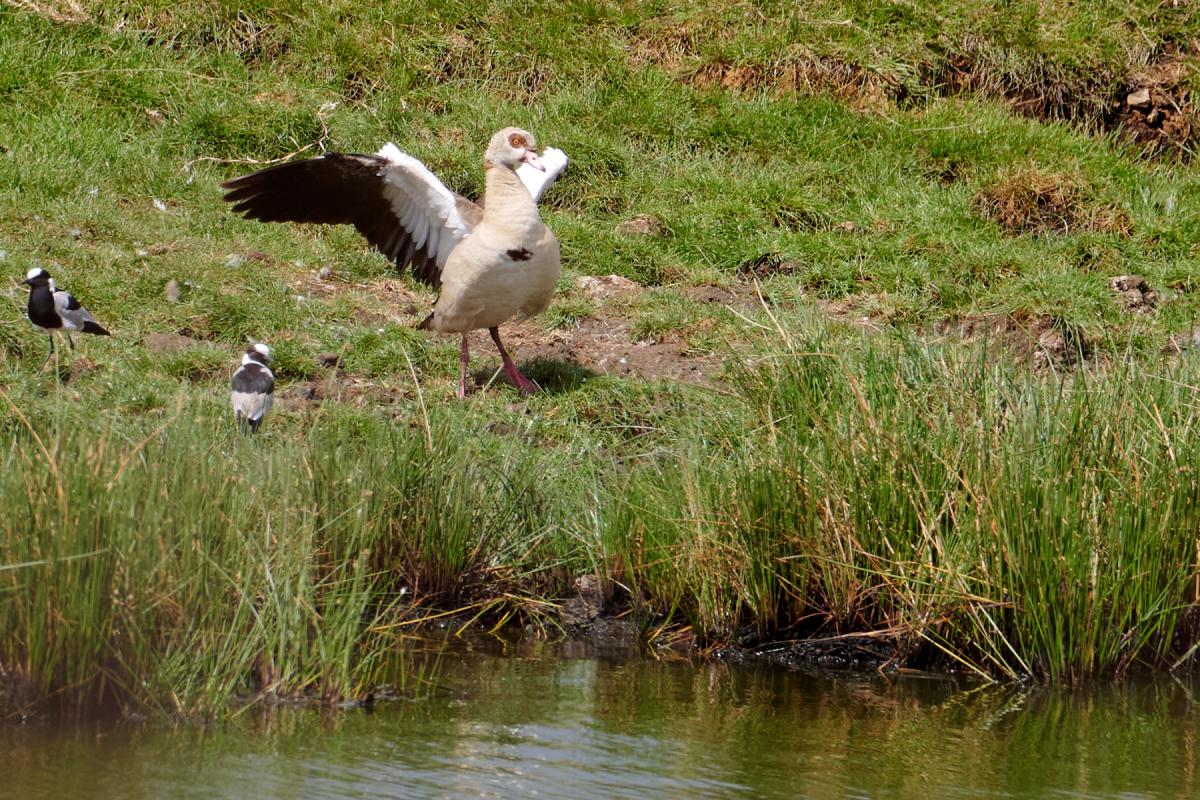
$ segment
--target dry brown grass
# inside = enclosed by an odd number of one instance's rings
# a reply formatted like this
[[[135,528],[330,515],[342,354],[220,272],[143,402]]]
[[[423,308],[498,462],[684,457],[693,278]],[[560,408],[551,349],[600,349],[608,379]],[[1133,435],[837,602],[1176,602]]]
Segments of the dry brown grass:
[[[1089,189],[1075,176],[1059,172],[1043,171],[1031,165],[1011,171],[980,191],[973,200],[976,210],[989,219],[996,221],[1011,234],[1066,234],[1082,230],[1091,230],[1129,235],[1132,231],[1132,223],[1127,213],[1113,205],[1095,199]]]
[[[91,17],[85,3],[80,0],[1,0],[7,5],[33,13],[59,23],[76,23],[88,21]]]
[[[721,60],[704,63],[684,78],[685,82],[701,88],[716,88],[743,93],[769,92],[780,95],[801,94],[832,94],[858,109],[881,112],[890,107],[900,92],[900,84],[894,79],[838,58],[815,56],[808,53],[794,53],[765,64],[746,63],[736,64]]]

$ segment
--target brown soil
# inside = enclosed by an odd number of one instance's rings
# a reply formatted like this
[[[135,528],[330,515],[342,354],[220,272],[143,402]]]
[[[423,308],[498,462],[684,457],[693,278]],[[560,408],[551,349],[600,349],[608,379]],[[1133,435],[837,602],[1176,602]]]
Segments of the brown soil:
[[[1176,51],[1147,66],[1127,79],[1106,121],[1107,127],[1121,130],[1152,154],[1167,153],[1186,158],[1195,155],[1200,141],[1200,111],[1194,104],[1187,87],[1188,75],[1197,71],[1197,62]]]
[[[632,218],[622,221],[615,227],[614,232],[619,235],[628,236],[647,236],[659,238],[670,236],[670,230],[660,217],[655,215],[639,214]]]
[[[997,343],[1001,350],[1031,362],[1036,369],[1054,369],[1071,367],[1093,359],[1094,351],[1079,328],[1045,316],[1031,318],[1001,314],[983,314],[940,320],[934,327],[934,332],[943,336],[952,336],[968,342],[983,339]]]
[[[613,276],[598,278],[580,278],[580,290],[595,286],[605,290],[588,293],[597,306],[575,326],[548,331],[538,319],[502,326],[503,343],[522,370],[545,388],[561,390],[597,374],[655,380],[665,379],[710,386],[722,369],[722,359],[712,354],[693,354],[685,341],[636,341],[621,305],[622,299],[636,295],[643,287]],[[431,298],[413,293],[401,279],[386,278],[353,287],[376,301],[373,307],[357,308],[353,314],[361,324],[414,326],[427,314]],[[382,382],[352,377],[338,371],[329,376],[296,385],[279,397],[284,403],[300,405],[328,398],[358,404],[395,401],[398,391],[411,392],[393,381]],[[477,388],[489,383],[499,366],[498,356],[486,333],[476,332],[471,337],[472,354],[478,370],[473,377]],[[701,301],[744,307],[759,302],[751,287],[742,290],[707,286],[686,291]],[[322,294],[345,291],[349,286],[335,281],[321,283]],[[459,341],[457,335],[432,334],[448,343]],[[330,366],[330,354],[325,354],[322,366]],[[306,287],[314,294],[315,285]]]
[[[817,302],[827,315],[834,319],[861,329],[866,332],[875,332],[881,330],[887,321],[865,310],[872,305],[877,305],[876,301],[884,296],[879,293],[860,293],[837,299]]]
[[[737,268],[737,274],[745,278],[752,278],[762,279],[772,275],[792,274],[795,270],[795,263],[788,261],[783,254],[776,252],[769,252],[741,264]]]
[[[610,274],[606,276],[582,276],[577,279],[576,286],[586,297],[594,301],[599,301],[636,294],[644,289],[641,285],[624,277]]]
[[[387,383],[349,376],[339,371],[324,377],[295,384],[279,394],[277,400],[285,409],[300,410],[309,404],[329,400],[361,408],[369,406],[378,408],[391,405],[414,394],[411,383],[403,384]]]
[[[795,50],[783,52],[763,63],[737,63],[723,58],[704,60],[705,46],[729,37],[719,26],[705,27],[650,24],[634,37],[628,52],[631,65],[661,67],[689,85],[743,93],[802,94],[832,94],[858,110],[883,112],[914,94],[930,97],[969,94],[1006,99],[1017,113],[1034,118],[1075,122],[1092,130],[1125,132],[1151,155],[1169,154],[1186,158],[1195,154],[1200,140],[1200,114],[1187,88],[1187,78],[1200,65],[1200,46],[1193,44],[1190,51],[1171,44],[1154,53],[1145,45],[1131,48],[1126,74],[1086,66],[1024,60],[978,36],[953,43],[943,59],[917,65],[918,73],[910,83],[845,59]],[[1147,60],[1145,67],[1135,67],[1139,57]]]
[[[518,364],[535,361],[552,362],[561,366],[580,368],[588,373],[633,377],[649,380],[667,379],[708,386],[722,367],[721,359],[712,355],[697,356],[690,354],[685,343],[674,341],[652,342],[634,342],[629,322],[622,319],[600,315],[582,319],[577,327],[546,332],[533,321],[505,327],[503,334],[504,341]]]
[[[165,333],[149,333],[143,337],[143,347],[149,352],[156,355],[162,355],[187,350],[197,346],[197,340],[186,335]]]

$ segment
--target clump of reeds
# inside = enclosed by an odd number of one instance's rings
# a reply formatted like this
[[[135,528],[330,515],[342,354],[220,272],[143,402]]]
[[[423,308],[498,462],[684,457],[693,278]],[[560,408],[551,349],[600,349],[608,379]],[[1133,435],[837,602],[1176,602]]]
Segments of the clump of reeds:
[[[340,699],[365,696],[382,677],[401,684],[414,674],[397,654],[397,634],[436,601],[443,608],[496,603],[505,568],[534,546],[527,534],[536,528],[537,493],[532,475],[517,458],[499,463],[480,458],[449,430],[397,427],[367,417],[330,415],[305,436],[245,438],[203,414],[174,417],[160,424],[100,417],[69,406],[32,421],[13,406],[0,456],[0,583],[0,655],[12,681],[26,685],[28,698],[155,707],[179,714],[209,713],[235,700],[281,697]]]
[[[817,333],[745,368],[737,383],[753,414],[735,430],[712,431],[679,458],[664,459],[631,475],[606,530],[611,548],[620,553],[636,591],[663,613],[675,613],[713,641],[732,641],[747,629],[757,638],[871,633],[891,639],[898,659],[958,665],[986,675],[1071,681],[1124,670],[1136,664],[1169,665],[1190,643],[1176,633],[1186,612],[1196,604],[1200,518],[1195,368],[1128,365],[1056,378],[990,360],[983,352],[875,342],[852,348]]]

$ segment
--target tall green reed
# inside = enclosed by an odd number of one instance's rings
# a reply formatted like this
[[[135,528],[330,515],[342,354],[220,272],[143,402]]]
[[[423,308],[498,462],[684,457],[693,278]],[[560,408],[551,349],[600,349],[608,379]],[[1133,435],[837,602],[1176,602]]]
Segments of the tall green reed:
[[[810,325],[767,356],[744,363],[733,380],[749,414],[717,434],[709,428],[681,458],[661,460],[635,471],[615,494],[606,525],[607,542],[628,567],[629,581],[662,612],[676,612],[714,640],[727,641],[748,625],[757,637],[874,632],[891,637],[901,658],[950,662],[989,675],[1071,681],[1144,663],[1162,664],[1179,644],[1174,634],[1188,609],[1194,607],[1200,504],[1197,499],[1197,368],[1191,363],[1121,364],[1056,376],[988,358],[986,348],[941,347],[905,340],[846,341],[819,325]]]
[[[534,475],[516,455],[500,466],[478,456],[464,436],[436,423],[428,431],[335,411],[298,438],[269,433],[249,439],[198,411],[180,412],[160,423],[98,416],[61,408],[42,419],[8,417],[0,498],[7,512],[0,520],[0,654],[39,694],[157,706],[176,713],[209,712],[240,696],[315,694],[331,698],[363,694],[396,660],[395,623],[422,615],[425,602],[464,603],[479,598],[509,551],[524,553],[539,510]],[[404,668],[389,680],[407,678]]]

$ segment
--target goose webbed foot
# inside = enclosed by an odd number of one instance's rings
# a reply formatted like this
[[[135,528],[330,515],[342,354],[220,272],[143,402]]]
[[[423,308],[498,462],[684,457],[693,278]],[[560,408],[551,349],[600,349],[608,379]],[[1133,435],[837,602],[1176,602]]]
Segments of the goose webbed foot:
[[[500,339],[498,327],[491,327],[489,332],[502,358],[503,368],[510,381],[515,385],[522,394],[531,395],[540,391],[539,387],[532,381],[521,374],[507,352]]]

